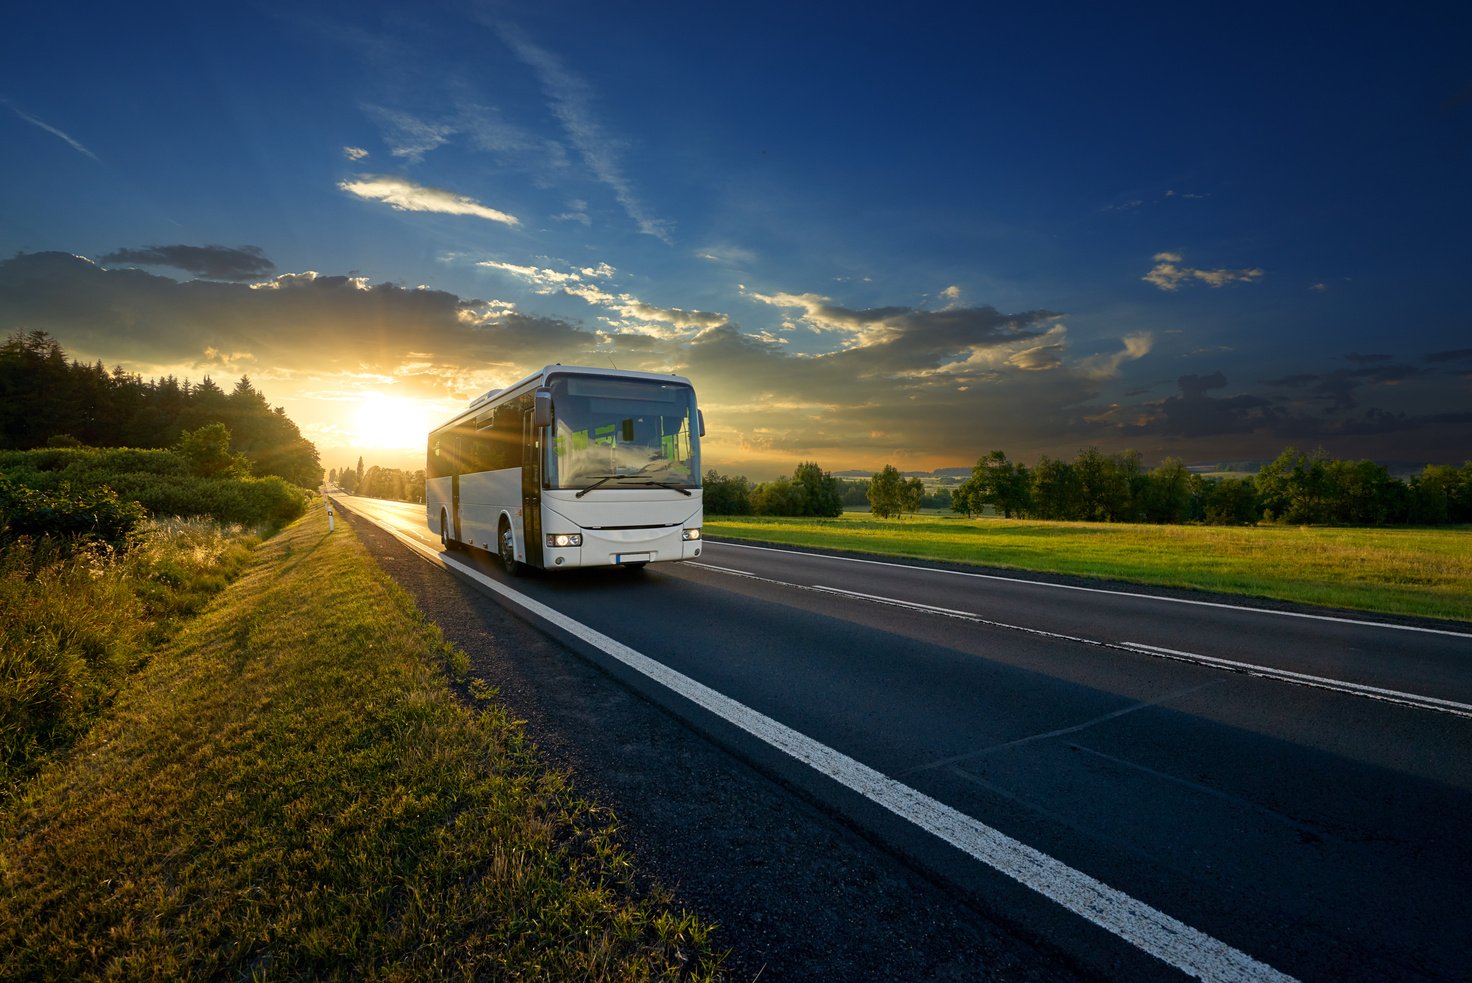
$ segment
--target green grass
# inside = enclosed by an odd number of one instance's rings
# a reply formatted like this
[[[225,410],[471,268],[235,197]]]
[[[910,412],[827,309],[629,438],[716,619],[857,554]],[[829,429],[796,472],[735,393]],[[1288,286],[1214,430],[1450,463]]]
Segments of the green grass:
[[[1199,589],[1370,612],[1472,621],[1472,527],[1429,529],[1258,526],[1253,528],[1052,522],[919,516],[887,521],[860,512],[829,520],[760,517],[706,517],[705,531],[710,536],[1125,581],[1153,585]]]
[[[709,927],[683,911],[661,890],[641,891],[611,813],[578,797],[566,776],[546,769],[520,728],[485,692],[468,708],[451,687],[466,661],[377,567],[346,526],[330,535],[314,514],[258,547],[253,565],[129,679],[110,709],[67,755],[36,774],[0,813],[0,979],[124,978],[641,980],[714,978],[720,970]]]
[[[258,537],[241,529],[198,519],[149,521],[133,533],[131,549],[119,556],[107,543],[45,538],[11,540],[0,549],[0,792],[11,790],[47,757],[78,738],[107,707],[125,679],[247,565]]]

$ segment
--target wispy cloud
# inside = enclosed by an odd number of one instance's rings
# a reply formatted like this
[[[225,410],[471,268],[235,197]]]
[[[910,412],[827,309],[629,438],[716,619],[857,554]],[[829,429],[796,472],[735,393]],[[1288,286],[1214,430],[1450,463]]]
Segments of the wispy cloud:
[[[445,190],[420,185],[403,178],[388,176],[360,175],[354,180],[339,182],[340,189],[363,199],[381,201],[397,210],[428,212],[472,216],[515,227],[521,224],[515,216],[486,206],[471,198]]]
[[[1080,361],[1078,365],[1078,372],[1089,378],[1103,380],[1117,377],[1123,364],[1142,358],[1150,352],[1153,346],[1153,336],[1148,332],[1138,332],[1125,336],[1122,340],[1123,348],[1116,352],[1091,356]]]
[[[416,164],[422,162],[424,155],[448,142],[458,129],[454,124],[431,122],[401,111],[370,105],[365,107],[365,111],[383,127],[385,142],[389,144],[391,154]]]
[[[1184,259],[1181,254],[1170,252],[1159,252],[1153,258],[1156,264],[1142,279],[1167,292],[1177,291],[1183,284],[1195,281],[1202,282],[1213,288],[1219,288],[1231,283],[1249,283],[1259,279],[1264,275],[1264,270],[1257,268],[1207,270],[1180,265]]]
[[[608,134],[593,112],[593,94],[584,80],[565,67],[556,56],[534,43],[519,31],[507,25],[500,25],[500,31],[503,38],[521,60],[533,69],[549,101],[551,110],[598,181],[611,189],[617,200],[642,233],[650,235],[668,244],[672,242],[669,223],[651,214],[635,192],[632,183],[623,172],[617,141]]]
[[[100,158],[82,143],[63,131],[23,111],[7,100],[0,99],[2,103],[21,119],[62,140],[78,152],[92,159],[100,162]]]

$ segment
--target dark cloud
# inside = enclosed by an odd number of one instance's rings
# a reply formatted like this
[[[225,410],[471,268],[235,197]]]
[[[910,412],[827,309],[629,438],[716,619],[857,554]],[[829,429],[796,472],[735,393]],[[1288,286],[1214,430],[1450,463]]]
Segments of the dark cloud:
[[[1153,434],[1190,439],[1251,433],[1277,422],[1279,413],[1267,398],[1246,394],[1224,397],[1209,397],[1209,392],[1227,387],[1228,381],[1220,371],[1207,375],[1184,375],[1177,380],[1180,393],[1157,403],[1145,405],[1147,416],[1139,423],[1127,428],[1127,432]]]
[[[1372,354],[1350,353],[1344,357],[1349,361],[1361,365],[1367,365],[1391,361],[1394,357],[1389,354]]]
[[[147,266],[161,266],[180,269],[206,279],[233,281],[257,280],[275,271],[275,264],[265,256],[261,248],[248,245],[234,248],[217,245],[198,246],[182,245],[152,246],[140,249],[122,249],[100,257],[99,262],[105,264],[133,264]]]
[[[595,352],[601,339],[593,332],[558,321],[525,317],[443,291],[368,284],[354,277],[287,274],[255,286],[199,279],[183,283],[135,269],[109,270],[67,253],[25,254],[0,263],[0,332],[46,330],[75,352],[101,354],[106,360],[169,366],[208,366],[228,352],[234,365],[256,372],[394,376],[411,364],[422,386],[442,391],[477,384],[470,376],[517,371],[535,361],[569,361]]]
[[[1430,353],[1424,356],[1424,361],[1431,363],[1460,362],[1472,362],[1472,348],[1467,348]]]
[[[1302,389],[1323,400],[1331,414],[1354,409],[1359,406],[1358,390],[1365,385],[1399,384],[1420,374],[1421,370],[1405,365],[1379,365],[1387,356],[1364,356],[1359,359],[1366,367],[1355,369],[1338,369],[1322,374],[1305,373],[1292,375],[1273,380],[1264,380],[1262,384],[1280,388]],[[1356,356],[1348,356],[1352,361]]]

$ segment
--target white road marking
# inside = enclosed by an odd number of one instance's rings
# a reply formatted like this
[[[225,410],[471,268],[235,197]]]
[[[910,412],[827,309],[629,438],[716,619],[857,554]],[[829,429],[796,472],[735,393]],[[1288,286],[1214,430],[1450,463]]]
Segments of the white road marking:
[[[1444,699],[1382,688],[1134,642],[1093,639],[987,619],[969,612],[895,598],[818,585],[803,585],[769,578],[732,568],[720,567],[701,562],[691,562],[693,566],[785,587],[826,593],[968,621],[979,624],[1065,641],[1170,659],[1207,667],[1323,689],[1413,708],[1472,718],[1472,705]]]
[[[423,556],[470,579],[726,721],[950,845],[1187,975],[1203,980],[1260,983],[1294,981],[1289,976],[1220,941],[949,806],[879,772],[684,675],[437,550],[401,536],[400,540]]]
[[[1125,641],[1115,647],[1162,657],[1305,685],[1416,708],[1440,711],[1472,719],[1472,705],[1438,698],[1392,690],[1323,677],[1229,660],[1145,644]]]
[[[1284,610],[1270,609],[1226,603],[1066,584],[966,571],[925,567],[920,569],[941,574],[1019,584],[1054,589],[1104,594],[1177,604],[1191,605],[1252,613],[1412,632],[1443,635],[1472,640],[1472,633],[1452,630]],[[710,539],[711,544],[725,547],[791,554],[845,562],[912,569],[918,569],[913,564],[848,557]]]

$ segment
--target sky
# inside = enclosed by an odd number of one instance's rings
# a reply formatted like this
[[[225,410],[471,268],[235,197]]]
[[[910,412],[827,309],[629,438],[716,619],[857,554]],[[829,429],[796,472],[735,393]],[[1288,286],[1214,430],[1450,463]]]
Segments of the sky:
[[[318,446],[324,465],[422,466],[425,433],[475,396],[555,362],[679,373],[694,382],[707,424],[703,466],[764,481],[813,460],[829,471],[966,467],[996,448],[1025,464],[1094,447],[1195,464],[1270,459],[1289,446],[1387,462],[1462,463],[1472,447],[1472,4],[1216,4],[732,3],[428,2],[146,3],[20,4],[0,38],[0,333],[47,331],[74,357],[155,378],[250,380]]]

